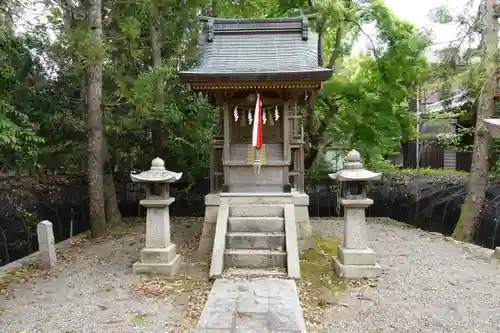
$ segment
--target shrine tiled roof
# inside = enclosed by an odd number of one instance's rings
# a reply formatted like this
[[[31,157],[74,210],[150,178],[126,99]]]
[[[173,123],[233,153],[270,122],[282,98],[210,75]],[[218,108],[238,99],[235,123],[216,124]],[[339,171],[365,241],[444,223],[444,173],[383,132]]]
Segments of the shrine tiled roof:
[[[200,37],[199,44],[199,56],[198,61],[194,68],[180,73],[182,82],[231,82],[254,81],[300,81],[309,80],[324,81],[330,78],[332,74],[332,70],[318,66],[317,58],[318,35],[308,30],[308,19],[304,17],[294,17],[292,18],[266,19],[230,19],[208,18],[205,23],[204,30]]]

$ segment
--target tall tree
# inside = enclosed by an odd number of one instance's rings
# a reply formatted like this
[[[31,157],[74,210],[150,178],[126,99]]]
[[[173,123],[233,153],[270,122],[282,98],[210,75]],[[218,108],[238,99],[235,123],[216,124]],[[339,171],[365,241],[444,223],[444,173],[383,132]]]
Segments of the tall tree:
[[[152,66],[153,72],[157,73],[154,78],[155,83],[154,98],[154,112],[159,113],[163,111],[164,100],[163,102],[164,94],[164,80],[162,76],[157,74],[162,65],[162,48],[161,46],[162,40],[158,15],[158,9],[151,3],[148,16],[149,22],[149,38],[150,38]],[[162,149],[165,144],[165,134],[159,122],[155,121],[151,124],[153,145]]]
[[[102,0],[90,0],[88,11],[88,16],[90,32],[90,42],[91,48],[88,52],[88,60],[87,93],[88,131],[88,169],[90,214],[90,218],[92,235],[96,237],[103,235],[106,229],[106,222],[103,173],[104,159],[103,141],[104,137],[103,122],[103,111],[101,107],[103,76],[103,61],[102,50],[103,46],[102,33]]]
[[[496,106],[494,98],[497,86],[496,75],[497,67],[498,35],[499,31],[498,18],[496,10],[496,0],[484,0],[481,6],[480,12],[480,16],[483,20],[483,32],[481,44],[482,56],[483,77],[477,111],[471,167],[471,172],[468,185],[468,192],[464,204],[462,205],[461,214],[453,235],[458,240],[470,242],[474,240],[476,229],[479,223],[481,214],[484,204],[488,182],[489,160],[488,158],[491,141],[491,137],[486,130],[484,126],[483,120],[489,118],[493,118],[496,112]]]

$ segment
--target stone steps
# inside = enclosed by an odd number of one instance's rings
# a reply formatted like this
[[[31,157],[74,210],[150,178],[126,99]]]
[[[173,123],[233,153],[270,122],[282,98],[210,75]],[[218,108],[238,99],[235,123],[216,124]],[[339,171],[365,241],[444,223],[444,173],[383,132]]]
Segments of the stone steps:
[[[293,215],[293,204],[278,204],[280,196],[274,194],[260,198],[250,197],[249,204],[236,203],[228,205],[227,225],[224,226],[225,233],[224,246],[219,255],[223,263],[217,271],[227,277],[235,276],[242,277],[291,277],[296,278],[301,274],[296,272],[296,265],[291,265],[289,261],[294,262],[293,255],[288,259],[287,244],[287,236],[289,232],[285,227],[285,205],[292,206]],[[290,264],[293,270],[288,271]],[[232,196],[229,198],[234,199],[239,197]],[[291,223],[295,223],[292,215]],[[295,232],[291,237],[297,237]],[[296,250],[293,244],[291,248]],[[287,195],[282,198],[287,199]],[[287,215],[290,216],[289,209]]]
[[[288,277],[285,269],[281,268],[270,268],[266,269],[250,268],[251,269],[245,268],[228,268],[223,271],[222,277],[227,277],[246,278],[250,279],[251,278],[260,278],[258,277],[267,278],[286,278]]]
[[[224,259],[225,267],[250,268],[270,268],[277,267],[286,268],[287,263],[286,252],[282,251],[258,249],[226,249],[224,253]]]
[[[230,205],[230,216],[233,217],[283,217],[284,212],[283,211],[283,204],[276,204],[256,205],[254,204],[250,205],[247,204],[243,205]]]
[[[226,247],[230,249],[260,249],[279,250],[283,251],[285,248],[285,232],[228,232],[226,239]]]
[[[292,204],[294,200],[291,193],[267,193],[221,193],[220,196],[231,205],[266,205],[273,204],[275,205]]]
[[[283,217],[277,217],[255,216],[239,216],[235,217],[229,217],[228,226],[228,231],[231,232],[284,232],[285,228],[285,221]]]

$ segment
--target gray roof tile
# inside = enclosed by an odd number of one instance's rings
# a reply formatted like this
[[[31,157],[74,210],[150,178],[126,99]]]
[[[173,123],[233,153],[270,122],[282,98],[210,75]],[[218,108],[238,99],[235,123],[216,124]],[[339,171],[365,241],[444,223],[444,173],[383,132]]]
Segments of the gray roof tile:
[[[258,79],[290,79],[295,76],[295,79],[314,79],[327,80],[331,75],[332,71],[318,66],[317,55],[318,35],[307,30],[307,21],[301,17],[296,18],[278,19],[216,19],[206,24],[204,33],[200,36],[199,45],[200,56],[197,65],[192,69],[181,73],[181,77],[186,81],[209,81],[216,77],[239,81],[251,78]]]

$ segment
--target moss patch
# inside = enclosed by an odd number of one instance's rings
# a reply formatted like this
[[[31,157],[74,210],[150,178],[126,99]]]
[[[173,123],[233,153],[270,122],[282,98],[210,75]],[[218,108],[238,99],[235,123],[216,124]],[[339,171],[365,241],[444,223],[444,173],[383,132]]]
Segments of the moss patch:
[[[335,272],[332,265],[332,257],[337,255],[337,251],[340,241],[337,237],[316,235],[315,238],[315,247],[310,250],[302,252],[300,256],[301,274],[301,280],[299,284],[300,297],[305,318],[308,323],[313,325],[321,322],[323,309],[329,305],[335,303],[336,294],[345,290],[348,285],[347,281],[338,277]]]

